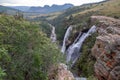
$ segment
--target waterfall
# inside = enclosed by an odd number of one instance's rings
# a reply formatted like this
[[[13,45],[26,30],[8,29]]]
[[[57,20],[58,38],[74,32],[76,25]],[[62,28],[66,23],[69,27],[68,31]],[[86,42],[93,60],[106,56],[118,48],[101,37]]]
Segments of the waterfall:
[[[50,27],[52,27],[51,35],[50,38],[52,42],[56,42],[56,36],[55,31],[55,27],[50,24],[49,23]]]
[[[69,47],[66,52],[66,61],[67,63],[70,62],[72,63],[72,66],[74,64],[80,55],[79,51],[80,51],[82,45],[86,38],[96,31],[96,26],[92,26],[87,33],[83,33],[83,34],[80,33],[72,45],[70,46]],[[78,38],[79,38],[79,39],[78,40]]]
[[[66,47],[66,42],[67,42],[69,37],[72,30],[72,26],[69,26],[69,27],[66,32],[64,37],[63,44],[61,50],[62,53],[65,53]]]

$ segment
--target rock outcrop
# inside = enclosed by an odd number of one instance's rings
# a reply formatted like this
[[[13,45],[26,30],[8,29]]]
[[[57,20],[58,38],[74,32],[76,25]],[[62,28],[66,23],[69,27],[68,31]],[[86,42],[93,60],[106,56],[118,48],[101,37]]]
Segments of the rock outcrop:
[[[98,23],[98,27],[97,31],[99,35],[96,39],[96,41],[94,47],[92,49],[92,55],[96,58],[96,62],[94,66],[94,70],[96,75],[98,79],[99,80],[120,80],[120,20],[118,20],[116,19],[103,16],[92,16],[91,18],[93,23],[94,22],[96,21]]]
[[[49,77],[49,80],[75,80],[72,73],[68,70],[66,65],[62,63],[59,64],[55,66],[51,66],[53,67],[50,69],[48,77]]]
[[[93,24],[97,24],[98,30],[97,30],[100,36],[103,35],[112,34],[116,34],[120,35],[120,20],[109,17],[103,16],[91,16],[91,23]]]

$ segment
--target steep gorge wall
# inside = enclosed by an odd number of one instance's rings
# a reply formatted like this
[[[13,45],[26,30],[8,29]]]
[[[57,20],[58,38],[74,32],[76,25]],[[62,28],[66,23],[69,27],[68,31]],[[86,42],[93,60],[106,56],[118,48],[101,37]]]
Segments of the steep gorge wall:
[[[99,35],[96,39],[96,41],[94,47],[92,49],[92,54],[96,59],[96,63],[94,64],[94,68],[95,74],[99,80],[120,80],[120,20],[115,19],[113,18],[102,16],[92,16],[91,18],[91,22],[93,23],[97,23],[98,28],[97,31]]]

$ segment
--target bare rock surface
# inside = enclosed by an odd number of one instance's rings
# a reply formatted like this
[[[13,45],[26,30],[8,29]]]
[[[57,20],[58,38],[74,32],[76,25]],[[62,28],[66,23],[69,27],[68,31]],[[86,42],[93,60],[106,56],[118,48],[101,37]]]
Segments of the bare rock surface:
[[[96,41],[94,47],[92,49],[92,55],[96,58],[96,62],[94,66],[94,70],[96,75],[98,79],[99,80],[120,80],[120,20],[108,17],[102,16],[92,16],[91,19],[92,22],[97,21],[98,23],[98,27],[97,31],[99,35],[96,39]]]
[[[72,73],[68,70],[67,65],[66,65],[62,63],[59,64],[55,66],[52,66],[51,70],[49,72],[49,80],[75,80],[75,79]]]

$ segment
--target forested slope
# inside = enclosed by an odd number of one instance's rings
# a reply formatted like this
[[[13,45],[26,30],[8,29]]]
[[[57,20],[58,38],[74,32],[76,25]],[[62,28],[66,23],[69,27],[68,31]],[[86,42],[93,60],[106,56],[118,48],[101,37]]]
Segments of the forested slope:
[[[60,52],[56,46],[57,45],[52,44],[51,42],[41,30],[39,26],[33,23],[28,22],[21,18],[19,19],[12,17],[13,16],[0,15],[0,80],[1,80],[1,77],[4,80],[47,80],[47,73],[51,65],[61,62],[63,59],[60,53]]]

